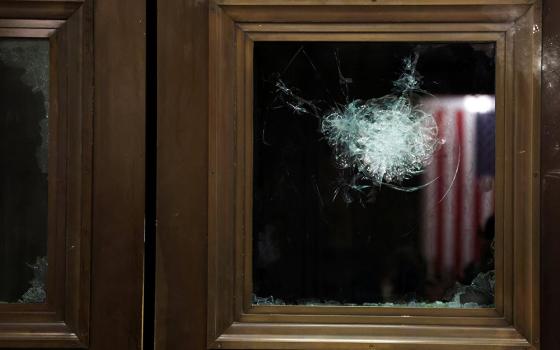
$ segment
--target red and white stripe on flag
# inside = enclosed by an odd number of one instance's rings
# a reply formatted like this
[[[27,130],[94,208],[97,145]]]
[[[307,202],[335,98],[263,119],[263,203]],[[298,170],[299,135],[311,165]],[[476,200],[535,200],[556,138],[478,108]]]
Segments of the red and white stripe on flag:
[[[490,108],[473,104],[471,96],[451,97],[428,97],[421,102],[423,110],[434,115],[438,125],[439,135],[444,142],[423,174],[423,184],[437,178],[435,182],[422,191],[422,236],[424,244],[423,250],[428,266],[429,277],[446,276],[461,276],[466,266],[479,260],[479,234],[488,219],[494,215],[494,207],[493,174],[480,174],[477,170],[477,129],[477,120],[483,111],[479,108]],[[479,101],[493,101],[494,96],[479,96]],[[493,105],[491,110],[486,110],[484,113],[493,112]]]

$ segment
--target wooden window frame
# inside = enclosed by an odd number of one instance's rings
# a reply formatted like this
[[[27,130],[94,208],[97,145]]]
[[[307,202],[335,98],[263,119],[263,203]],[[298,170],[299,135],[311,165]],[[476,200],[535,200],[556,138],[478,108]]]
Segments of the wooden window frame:
[[[209,70],[209,93],[208,304],[207,345],[211,348],[256,349],[482,349],[516,349],[539,348],[539,237],[540,33],[541,4],[532,0],[268,0],[219,0],[210,3]],[[381,41],[492,42],[496,43],[496,290],[496,307],[491,309],[446,309],[354,307],[251,306],[252,278],[252,146],[253,45],[254,41]]]
[[[50,45],[49,141],[48,220],[48,246],[47,299],[44,304],[0,304],[0,347],[87,347],[89,342],[90,282],[90,243],[92,200],[93,85],[93,64],[92,7],[90,1],[76,0],[48,0],[40,1],[18,0],[0,0],[0,38],[48,38]]]

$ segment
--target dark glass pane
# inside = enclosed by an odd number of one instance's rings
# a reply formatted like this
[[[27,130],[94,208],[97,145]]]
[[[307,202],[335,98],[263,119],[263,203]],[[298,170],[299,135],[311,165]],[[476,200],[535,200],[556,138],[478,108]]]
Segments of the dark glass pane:
[[[254,86],[253,279],[255,304],[280,304],[451,307],[491,307],[494,303],[494,264],[493,260],[495,149],[495,44],[489,43],[256,42],[254,52]]]
[[[0,43],[0,214],[0,302],[40,303],[44,302],[46,293],[44,287],[47,264],[47,215],[48,139],[49,63],[49,40],[1,38]]]

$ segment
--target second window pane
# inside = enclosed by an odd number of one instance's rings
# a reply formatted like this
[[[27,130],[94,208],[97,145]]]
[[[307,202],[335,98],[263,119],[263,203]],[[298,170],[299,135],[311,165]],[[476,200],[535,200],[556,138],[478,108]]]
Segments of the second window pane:
[[[23,39],[0,39],[0,210],[0,302],[21,303],[43,303],[46,297],[45,282],[47,265],[48,177],[48,151],[49,125],[48,121],[49,99],[49,40]]]

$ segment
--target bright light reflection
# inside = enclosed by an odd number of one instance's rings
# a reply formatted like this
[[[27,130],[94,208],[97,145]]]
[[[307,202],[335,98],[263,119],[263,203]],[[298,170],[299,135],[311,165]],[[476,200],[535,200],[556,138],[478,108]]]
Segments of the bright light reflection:
[[[475,113],[487,113],[491,112],[495,110],[495,100],[492,96],[486,95],[472,95],[464,97],[464,107],[468,112]]]

